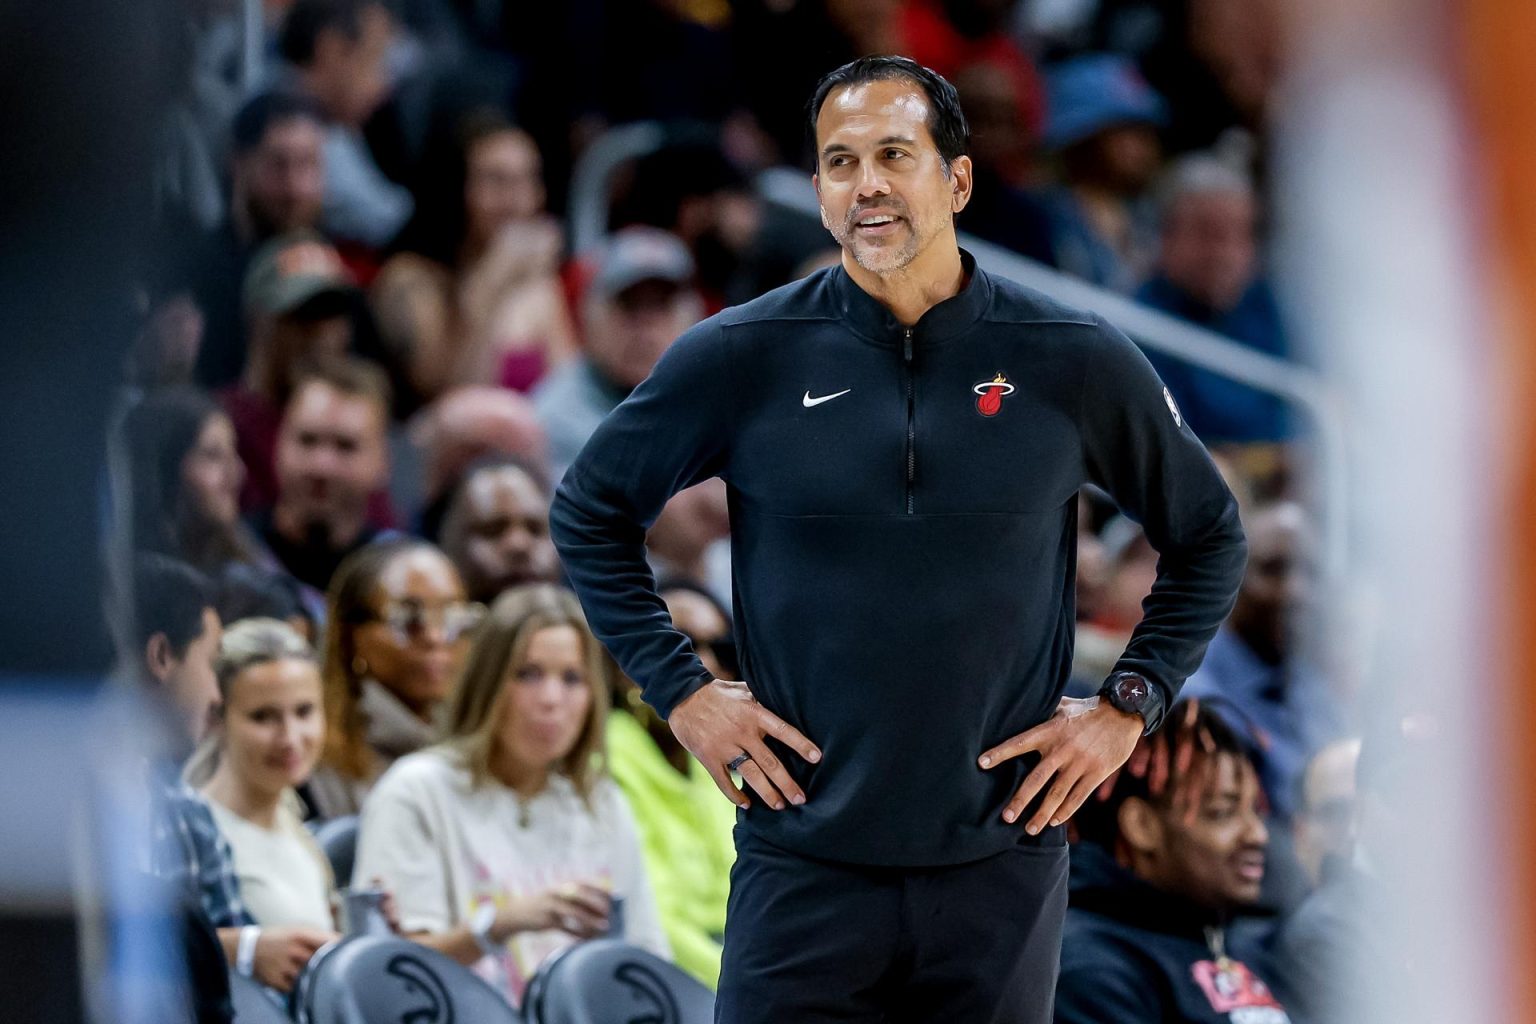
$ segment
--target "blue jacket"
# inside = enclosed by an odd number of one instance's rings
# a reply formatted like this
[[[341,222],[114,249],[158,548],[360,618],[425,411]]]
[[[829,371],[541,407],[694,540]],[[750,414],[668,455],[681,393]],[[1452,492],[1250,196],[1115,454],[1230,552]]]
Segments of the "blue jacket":
[[[1069,907],[1064,930],[1054,1013],[1054,1024],[1155,1024],[1292,1024],[1290,1016],[1269,984],[1274,975],[1262,955],[1263,926],[1255,919],[1232,923],[1145,883],[1115,863],[1109,853],[1093,842],[1080,842],[1072,846]]]
[[[1175,396],[1198,435],[1208,443],[1276,442],[1288,439],[1294,433],[1287,403],[1277,396],[1262,392],[1204,369],[1167,356],[1153,355],[1149,360]],[[1136,297],[1146,304],[1226,336],[1264,354],[1288,359],[1291,355],[1278,305],[1268,284],[1260,279],[1249,286],[1233,309],[1220,313],[1198,302],[1161,276],[1144,283]]]
[[[1077,490],[1091,480],[1104,488],[1143,525],[1162,556],[1159,579],[1119,667],[1141,671],[1172,698],[1230,608],[1243,570],[1244,544],[1234,499],[1146,361],[1126,338],[1103,321],[981,271],[967,253],[968,285],[907,329],[837,266],[711,317],[679,337],[650,376],[599,428],[559,486],[551,514],[552,532],[593,629],[662,716],[711,679],[657,598],[644,556],[644,532],[673,492],[717,474],[728,484],[737,633],[742,674],[759,701],[821,746],[820,764],[783,757],[807,793],[807,804],[773,813],[754,800],[743,825],[783,849],[854,864],[928,866],[976,861],[1020,842],[1024,831],[999,815],[1031,764],[1023,758],[984,772],[976,763],[982,751],[1049,718],[1068,680],[1073,646]]]

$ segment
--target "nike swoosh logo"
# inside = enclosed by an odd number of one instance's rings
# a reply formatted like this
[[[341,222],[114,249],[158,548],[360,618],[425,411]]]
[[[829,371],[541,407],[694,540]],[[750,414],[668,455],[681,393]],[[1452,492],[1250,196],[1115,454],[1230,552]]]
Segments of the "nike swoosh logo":
[[[850,393],[852,389],[847,389],[836,393],[814,398],[813,399],[807,389],[803,398],[803,404],[805,408],[810,408],[841,396]]]

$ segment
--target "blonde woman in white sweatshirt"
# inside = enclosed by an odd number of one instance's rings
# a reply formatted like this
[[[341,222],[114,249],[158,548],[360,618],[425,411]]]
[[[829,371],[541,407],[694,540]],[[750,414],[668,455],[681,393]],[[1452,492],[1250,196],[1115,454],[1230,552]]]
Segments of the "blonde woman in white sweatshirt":
[[[645,874],[634,821],[616,785],[602,771],[603,726],[609,704],[604,662],[573,595],[550,585],[529,585],[505,592],[477,631],[449,711],[445,742],[400,759],[381,778],[365,803],[355,872],[360,877],[378,876],[394,895],[402,932],[465,963],[518,1004],[529,978],[548,955],[581,939],[613,933],[665,957],[669,952]]]

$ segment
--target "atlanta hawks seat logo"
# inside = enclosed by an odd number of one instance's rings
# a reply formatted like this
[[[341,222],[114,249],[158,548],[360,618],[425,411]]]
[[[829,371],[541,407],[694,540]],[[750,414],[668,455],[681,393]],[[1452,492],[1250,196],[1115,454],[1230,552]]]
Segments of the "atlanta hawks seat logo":
[[[1002,372],[998,372],[991,380],[980,382],[973,386],[973,392],[978,396],[975,407],[978,413],[984,417],[993,417],[1001,410],[1002,398],[1015,392],[1015,387]]]

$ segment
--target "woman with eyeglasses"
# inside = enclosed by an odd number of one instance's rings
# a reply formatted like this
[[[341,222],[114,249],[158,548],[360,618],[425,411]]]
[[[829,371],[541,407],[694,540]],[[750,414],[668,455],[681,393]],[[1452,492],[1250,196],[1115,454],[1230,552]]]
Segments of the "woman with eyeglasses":
[[[466,601],[459,574],[435,546],[415,539],[396,539],[369,545],[344,559],[331,582],[322,666],[327,724],[324,755],[306,793],[312,811],[322,819],[358,813],[369,786],[396,759],[436,740],[438,713],[450,692],[467,644],[467,633],[479,621],[484,609]]]
[[[371,793],[364,808],[355,872],[377,876],[394,892],[402,932],[470,966],[515,1004],[543,959],[578,940],[612,933],[665,957],[670,954],[647,879],[633,820],[622,795],[600,766],[609,689],[601,649],[588,631],[575,596],[552,585],[532,584],[510,589],[497,600],[475,638],[449,709],[445,742],[397,761]]]
[[[655,891],[659,913],[677,964],[713,989],[718,982],[731,866],[735,858],[732,830],[735,822],[735,806],[719,799],[719,791],[706,769],[675,739],[666,723],[641,698],[639,688],[613,668],[615,710],[609,715],[607,742],[610,769],[635,815],[649,877]],[[677,578],[657,585],[676,627],[689,638],[702,661],[716,678],[738,678],[727,612],[702,586]]]

